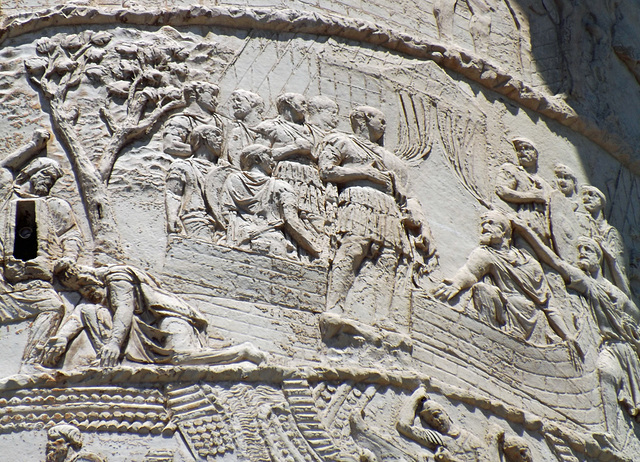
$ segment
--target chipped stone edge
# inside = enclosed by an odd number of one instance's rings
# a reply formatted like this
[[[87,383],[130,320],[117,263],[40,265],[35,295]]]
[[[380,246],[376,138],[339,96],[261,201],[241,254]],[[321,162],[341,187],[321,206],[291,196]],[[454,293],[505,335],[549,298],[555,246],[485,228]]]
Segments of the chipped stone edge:
[[[562,440],[576,452],[603,462],[608,461],[628,462],[625,457],[614,452],[609,448],[603,448],[593,437],[492,398],[447,384],[437,379],[409,370],[381,371],[373,368],[351,367],[295,367],[272,365],[261,366],[236,364],[221,366],[149,366],[139,367],[121,366],[110,368],[93,367],[68,371],[55,371],[32,374],[18,374],[0,380],[0,393],[37,388],[72,388],[77,385],[83,386],[130,385],[168,385],[172,383],[221,382],[268,383],[277,384],[289,379],[304,379],[310,382],[329,381],[349,381],[390,386],[410,391],[423,384],[430,390],[448,398],[492,413],[512,423],[524,426],[527,430],[541,435],[550,434]]]
[[[622,138],[600,128],[595,120],[580,116],[560,97],[545,94],[493,64],[468,51],[434,42],[396,30],[380,26],[368,21],[331,14],[272,8],[245,8],[229,6],[206,7],[196,6],[142,11],[75,6],[62,6],[38,11],[7,16],[0,27],[0,44],[11,38],[41,30],[47,27],[64,26],[119,24],[146,26],[214,26],[264,30],[278,32],[290,32],[340,37],[346,39],[368,43],[420,59],[431,60],[441,66],[504,96],[524,107],[556,121],[587,138],[605,150],[635,174],[640,174],[640,161],[632,158],[633,149]]]

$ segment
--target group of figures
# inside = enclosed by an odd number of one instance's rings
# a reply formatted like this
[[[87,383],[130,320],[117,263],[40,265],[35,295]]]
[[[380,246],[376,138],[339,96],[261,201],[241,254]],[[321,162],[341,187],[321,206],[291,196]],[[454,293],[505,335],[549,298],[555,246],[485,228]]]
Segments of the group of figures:
[[[308,99],[297,93],[284,93],[276,98],[278,116],[262,121],[264,104],[260,95],[244,90],[235,90],[231,96],[231,107],[234,118],[227,123],[216,113],[218,88],[205,82],[192,82],[185,89],[186,109],[170,117],[163,128],[163,152],[175,157],[167,174],[165,200],[168,232],[236,248],[304,262],[330,262],[330,277],[327,300],[327,311],[332,320],[343,315],[355,319],[357,310],[348,298],[362,267],[369,261],[373,270],[369,287],[372,296],[358,305],[380,307],[372,324],[392,319],[388,329],[409,325],[408,310],[396,320],[389,308],[393,306],[408,306],[408,288],[432,267],[435,253],[430,232],[418,201],[407,194],[407,172],[402,160],[384,148],[385,119],[381,110],[366,106],[357,107],[350,113],[351,135],[338,131],[338,105],[324,95]],[[339,332],[334,321],[325,333],[329,338]]]
[[[69,203],[48,193],[63,173],[60,165],[53,159],[37,156],[46,146],[49,135],[45,130],[36,130],[30,143],[3,159],[0,172],[2,176],[2,272],[0,280],[0,320],[2,324],[33,319],[23,357],[23,365],[57,367],[69,350],[67,366],[90,365],[113,366],[124,360],[140,363],[188,364],[207,363],[224,363],[246,360],[261,363],[265,356],[249,344],[220,349],[208,349],[206,334],[207,322],[199,311],[174,295],[167,292],[147,273],[131,266],[114,264],[94,268],[76,263],[84,241]],[[80,293],[82,300],[69,313],[59,288]]]
[[[578,189],[577,178],[568,167],[559,164],[554,168],[556,188],[552,187],[537,174],[538,153],[532,143],[521,138],[513,141],[519,165],[508,163],[502,166],[497,177],[496,194],[514,209],[510,211],[489,210],[481,218],[480,245],[469,256],[466,263],[452,278],[444,280],[433,292],[436,297],[448,301],[467,289],[471,291],[471,302],[481,320],[537,344],[549,342],[549,325],[555,334],[568,343],[572,352],[584,358],[583,349],[578,341],[578,331],[592,325],[596,328],[598,337],[598,368],[608,429],[612,435],[618,434],[617,421],[618,403],[622,404],[633,418],[640,414],[640,388],[637,381],[640,376],[640,311],[632,299],[626,274],[623,242],[617,230],[604,217],[605,195],[595,187],[586,184]],[[571,307],[571,293],[577,294],[578,307]],[[579,319],[583,313],[591,319]],[[567,322],[569,317],[576,318],[574,322]]]

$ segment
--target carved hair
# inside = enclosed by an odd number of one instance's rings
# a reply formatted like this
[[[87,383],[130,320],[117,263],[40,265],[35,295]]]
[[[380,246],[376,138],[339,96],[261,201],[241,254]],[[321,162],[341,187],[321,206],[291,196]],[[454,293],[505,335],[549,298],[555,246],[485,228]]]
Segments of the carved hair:
[[[194,98],[208,90],[216,97],[218,96],[219,92],[219,88],[217,85],[204,81],[196,81],[185,84],[183,92],[184,92],[184,96],[187,101]]]
[[[338,107],[335,101],[327,96],[319,95],[311,98],[308,102],[307,108],[310,115],[319,113],[326,109],[337,109]]]
[[[262,164],[265,161],[272,162],[271,151],[268,147],[258,144],[252,144],[242,149],[239,157],[240,165],[242,170],[247,170],[254,165]]]
[[[16,184],[21,185],[27,183],[34,174],[41,171],[48,171],[56,181],[63,175],[63,171],[57,161],[46,157],[38,157],[25,166],[16,177]]]
[[[491,217],[495,222],[499,223],[504,232],[504,238],[510,240],[512,235],[512,228],[510,219],[503,213],[497,210],[489,210],[481,215],[481,222]]]
[[[532,460],[531,453],[527,444],[524,438],[514,435],[506,435],[503,442],[503,450],[508,461],[511,462],[531,462]]]
[[[102,279],[98,275],[95,269],[92,267],[81,265],[74,265],[59,273],[59,279],[62,284],[67,287],[76,290],[78,290],[83,287],[92,285],[95,286],[104,287],[105,285]]]
[[[238,95],[246,99],[250,103],[251,108],[255,109],[258,113],[262,113],[264,110],[264,102],[263,98],[259,95],[250,91],[242,89],[237,89],[232,92],[231,96]]]
[[[577,247],[583,246],[587,246],[592,247],[595,249],[598,259],[599,262],[601,262],[603,257],[603,253],[601,248],[599,244],[594,240],[590,238],[585,236],[582,236],[577,239]]]
[[[359,106],[352,110],[349,116],[350,118],[352,130],[357,133],[359,127],[362,127],[362,125],[367,123],[376,115],[384,115],[384,113],[379,109],[369,106]],[[383,145],[384,135],[378,140],[378,144]]]
[[[294,93],[288,92],[290,93],[286,93],[279,95],[276,99],[276,105],[278,113],[282,113],[285,107],[293,107],[293,101],[297,98],[301,98],[306,109],[306,100],[303,95],[298,93]]]
[[[606,197],[602,191],[595,187],[590,185],[583,185],[580,189],[581,194],[587,191],[596,193],[597,196],[601,199],[603,208],[606,204]]]
[[[513,145],[516,150],[520,150],[522,148],[527,147],[531,148],[537,152],[535,153],[539,152],[537,150],[531,141],[525,138],[520,137],[512,139],[512,143]]]

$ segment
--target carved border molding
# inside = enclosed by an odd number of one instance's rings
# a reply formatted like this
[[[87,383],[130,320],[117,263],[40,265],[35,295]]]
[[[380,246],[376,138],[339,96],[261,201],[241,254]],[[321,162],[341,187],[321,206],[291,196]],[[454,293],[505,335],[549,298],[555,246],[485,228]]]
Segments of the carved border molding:
[[[408,370],[398,370],[386,372],[371,368],[353,367],[348,368],[314,367],[301,368],[281,366],[257,366],[230,365],[226,366],[158,366],[136,367],[121,366],[107,369],[95,368],[28,375],[18,375],[0,380],[0,417],[6,416],[4,407],[23,404],[22,399],[12,398],[11,402],[1,396],[8,394],[10,397],[16,389],[24,393],[31,389],[73,389],[80,386],[84,389],[117,386],[113,393],[119,392],[121,386],[144,385],[153,384],[154,388],[179,382],[182,386],[195,383],[237,382],[278,384],[293,379],[301,379],[311,382],[327,381],[332,382],[350,381],[396,387],[410,392],[423,383],[429,391],[440,393],[447,398],[490,412],[508,421],[524,426],[527,430],[538,433],[555,445],[561,445],[600,461],[613,461],[628,462],[625,458],[602,446],[591,436],[538,416],[495,399],[486,397],[476,392],[449,385],[437,379]],[[142,429],[161,433],[167,424],[166,417],[157,411],[158,417],[153,421]],[[136,432],[141,429],[141,424],[133,425],[124,421],[119,431]],[[12,417],[2,417],[0,421],[0,429],[5,425],[11,425]],[[94,423],[90,429],[102,428],[105,424]],[[52,419],[53,423],[61,419]]]
[[[43,29],[47,27],[62,26],[121,24],[147,26],[215,26],[331,36],[368,43],[417,58],[434,61],[441,66],[504,96],[526,108],[552,119],[584,136],[604,149],[635,174],[640,174],[640,161],[635,161],[631,158],[632,148],[618,136],[602,130],[595,121],[580,116],[560,98],[539,91],[495,65],[465,50],[432,42],[422,37],[417,37],[367,21],[330,14],[321,14],[289,9],[263,8],[216,7],[211,8],[196,6],[150,11],[139,11],[71,6],[62,6],[31,13],[25,13],[6,17],[0,27],[0,44],[11,38]]]

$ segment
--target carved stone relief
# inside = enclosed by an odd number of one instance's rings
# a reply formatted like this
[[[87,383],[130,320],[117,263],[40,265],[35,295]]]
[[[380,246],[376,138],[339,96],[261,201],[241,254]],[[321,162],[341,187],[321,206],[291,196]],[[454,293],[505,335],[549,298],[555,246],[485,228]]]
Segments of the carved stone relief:
[[[1,348],[6,349],[0,381],[0,445],[26,446],[19,439],[34,434],[46,461],[244,461],[627,461],[640,451],[640,339],[640,319],[630,245],[634,220],[621,218],[620,184],[636,185],[633,173],[592,140],[603,140],[569,118],[567,109],[545,93],[528,92],[489,66],[474,72],[474,61],[453,45],[463,9],[475,53],[491,54],[488,44],[505,8],[493,1],[431,3],[439,46],[344,18],[265,9],[197,8],[150,13],[144,26],[138,13],[72,8],[65,17],[58,10],[16,20],[1,30],[0,129],[7,140],[0,156]]]

